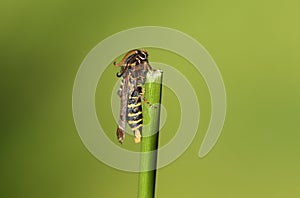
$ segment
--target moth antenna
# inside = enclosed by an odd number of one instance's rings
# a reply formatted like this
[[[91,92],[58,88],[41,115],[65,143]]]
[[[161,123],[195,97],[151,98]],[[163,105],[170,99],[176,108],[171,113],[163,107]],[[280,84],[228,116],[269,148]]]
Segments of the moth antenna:
[[[119,79],[127,70],[127,66],[124,66],[124,67],[121,73],[117,73],[116,75]]]
[[[119,63],[114,62],[114,64],[116,67],[120,67],[120,66],[124,65],[125,61],[131,56],[135,54],[137,54],[138,51],[136,50],[132,50],[128,52]]]
[[[124,73],[116,73],[116,75],[119,79]]]
[[[122,65],[124,62],[123,58],[119,63],[114,62],[114,64],[113,62],[114,66],[118,67],[122,66]]]

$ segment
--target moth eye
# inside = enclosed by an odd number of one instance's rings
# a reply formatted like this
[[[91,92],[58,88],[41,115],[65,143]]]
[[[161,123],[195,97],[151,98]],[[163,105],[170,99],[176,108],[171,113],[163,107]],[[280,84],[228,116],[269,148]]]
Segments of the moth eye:
[[[145,60],[147,58],[147,54],[146,53],[142,51],[139,55],[139,57],[143,60]]]

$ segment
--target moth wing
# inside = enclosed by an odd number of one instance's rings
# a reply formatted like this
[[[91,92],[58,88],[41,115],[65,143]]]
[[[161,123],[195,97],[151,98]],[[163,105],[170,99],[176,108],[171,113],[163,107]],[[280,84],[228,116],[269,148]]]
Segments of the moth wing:
[[[120,143],[124,143],[126,125],[127,119],[127,111],[128,93],[128,81],[129,77],[128,75],[122,78],[122,82],[119,90],[118,93],[121,99],[120,110],[120,115],[118,123],[117,136]]]

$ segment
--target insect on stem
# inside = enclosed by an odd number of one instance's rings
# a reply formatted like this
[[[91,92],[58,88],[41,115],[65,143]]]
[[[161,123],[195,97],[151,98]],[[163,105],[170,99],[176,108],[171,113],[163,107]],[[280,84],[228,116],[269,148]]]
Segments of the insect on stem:
[[[138,143],[141,141],[143,125],[143,117],[142,104],[141,99],[145,93],[143,87],[145,83],[147,74],[154,71],[150,65],[148,61],[148,51],[141,49],[142,50],[136,49],[128,52],[118,64],[114,62],[114,66],[121,67],[120,73],[117,73],[117,77],[122,77],[121,85],[118,94],[121,98],[120,113],[120,117],[118,122],[117,135],[118,141],[123,144],[125,136],[126,123],[128,124],[133,132],[135,137],[134,142]]]
[[[120,73],[117,73],[117,77],[122,77],[121,84],[118,94],[121,99],[120,117],[118,122],[117,135],[118,141],[122,144],[124,143],[126,124],[128,124],[133,132],[135,137],[134,139],[135,143],[141,142],[141,152],[140,169],[138,194],[138,198],[154,198],[155,190],[156,167],[158,143],[158,137],[160,114],[161,93],[162,87],[162,71],[152,69],[148,61],[148,52],[143,49],[140,50],[136,49],[128,52],[119,63],[113,63],[117,67],[121,67]],[[142,136],[143,124],[144,117],[149,121],[148,125],[144,132],[150,136],[145,137],[141,140]],[[144,115],[143,109],[147,109],[147,113]],[[153,104],[159,104],[158,107],[154,108]]]

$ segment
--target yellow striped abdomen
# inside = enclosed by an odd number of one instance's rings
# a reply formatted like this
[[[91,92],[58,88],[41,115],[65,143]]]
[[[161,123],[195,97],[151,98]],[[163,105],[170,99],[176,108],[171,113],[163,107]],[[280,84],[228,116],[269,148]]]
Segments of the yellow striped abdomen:
[[[127,113],[127,122],[130,127],[134,133],[136,143],[140,142],[142,131],[143,122],[142,107],[141,99],[139,95],[141,94],[136,90],[135,90],[129,98],[128,100]]]

